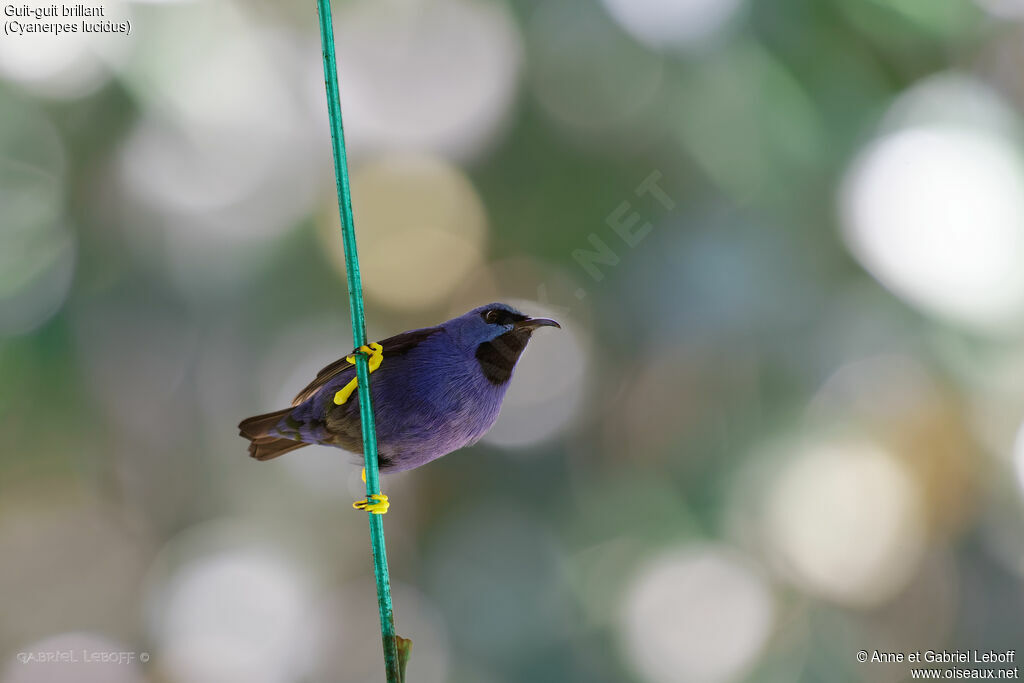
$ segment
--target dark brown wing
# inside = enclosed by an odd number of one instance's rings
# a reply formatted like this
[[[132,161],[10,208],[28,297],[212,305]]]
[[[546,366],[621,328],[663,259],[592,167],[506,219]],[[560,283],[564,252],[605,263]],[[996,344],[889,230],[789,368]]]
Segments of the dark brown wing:
[[[383,348],[384,360],[381,367],[385,366],[389,356],[403,355],[407,353],[433,334],[443,331],[441,327],[431,327],[404,332],[383,340],[379,342]],[[354,374],[354,365],[347,362],[346,357],[342,358],[328,365],[319,371],[315,379],[300,392],[291,403],[293,407],[307,400],[327,383],[336,377],[348,371]]]
[[[293,399],[292,404],[293,407],[302,403],[312,396],[330,380],[347,370],[351,370],[354,374],[354,365],[347,363],[345,356],[320,370],[314,380],[309,384]]]

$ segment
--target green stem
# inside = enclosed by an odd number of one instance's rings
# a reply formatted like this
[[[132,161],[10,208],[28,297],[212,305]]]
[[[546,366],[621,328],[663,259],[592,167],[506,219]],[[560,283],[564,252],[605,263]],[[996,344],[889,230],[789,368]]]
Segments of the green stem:
[[[366,344],[365,316],[360,273],[353,220],[338,84],[332,20],[329,0],[317,0],[318,7],[328,108],[331,126],[333,153],[345,257],[354,346],[358,348]],[[401,683],[400,663],[396,645],[392,601],[382,520],[381,515],[369,513],[369,523],[377,590],[387,683]],[[356,367],[365,463],[367,496],[380,493],[376,435],[370,392],[370,382],[367,356],[356,353]]]

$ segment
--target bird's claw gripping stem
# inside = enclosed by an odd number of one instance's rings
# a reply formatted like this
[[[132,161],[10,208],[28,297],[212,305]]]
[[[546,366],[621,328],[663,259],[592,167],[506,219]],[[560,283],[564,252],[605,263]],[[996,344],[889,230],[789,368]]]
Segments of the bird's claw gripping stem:
[[[362,510],[374,514],[386,514],[389,508],[390,504],[388,497],[383,494],[371,494],[366,499],[353,502],[353,509]]]
[[[354,502],[353,509],[362,510],[376,514],[386,514],[390,505],[388,497],[383,494],[372,494],[366,499]],[[363,467],[361,475],[362,481],[366,483],[366,471]]]
[[[361,346],[345,358],[347,362],[354,365],[356,362],[355,357],[358,352],[368,356],[368,369],[369,373],[373,372],[381,365],[383,358],[383,348],[381,344],[375,342],[368,345]],[[335,405],[342,405],[347,401],[358,386],[358,377],[353,377],[344,387],[335,394],[333,401]]]

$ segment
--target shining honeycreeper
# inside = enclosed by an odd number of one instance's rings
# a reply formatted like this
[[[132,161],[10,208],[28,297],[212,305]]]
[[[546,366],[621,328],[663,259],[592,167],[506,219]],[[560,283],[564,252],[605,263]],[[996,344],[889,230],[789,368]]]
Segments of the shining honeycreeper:
[[[377,432],[379,469],[387,473],[412,469],[479,440],[495,422],[514,369],[533,332],[541,326],[561,327],[555,320],[528,317],[506,304],[495,303],[477,308],[437,326],[408,331],[355,351],[370,354],[371,394]],[[350,355],[323,368],[312,382],[296,396],[291,407],[242,420],[239,434],[250,440],[249,454],[258,460],[268,460],[308,444],[333,445],[361,455],[362,442],[358,394],[356,390],[354,356]]]

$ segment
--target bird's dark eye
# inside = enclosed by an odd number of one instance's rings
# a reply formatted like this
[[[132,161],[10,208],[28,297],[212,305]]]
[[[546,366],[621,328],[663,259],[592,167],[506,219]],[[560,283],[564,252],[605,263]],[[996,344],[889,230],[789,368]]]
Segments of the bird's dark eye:
[[[498,322],[499,315],[497,310],[490,310],[486,312],[484,318],[486,323],[490,324],[494,324]]]

